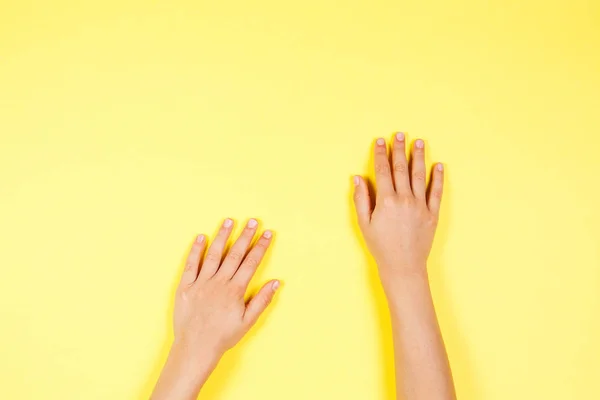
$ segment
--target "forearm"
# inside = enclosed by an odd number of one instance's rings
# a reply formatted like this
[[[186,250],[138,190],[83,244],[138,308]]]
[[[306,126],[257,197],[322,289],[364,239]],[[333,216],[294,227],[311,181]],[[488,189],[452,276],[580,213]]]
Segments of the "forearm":
[[[428,280],[426,273],[422,273],[403,277],[386,290],[391,314],[395,357],[397,389],[397,398],[404,400],[450,400],[456,398],[450,369],[444,344],[435,312]]]
[[[190,351],[184,344],[174,343],[168,357],[150,400],[196,400],[202,387],[216,366],[219,360],[218,356],[206,352],[202,359],[192,359],[189,355]]]

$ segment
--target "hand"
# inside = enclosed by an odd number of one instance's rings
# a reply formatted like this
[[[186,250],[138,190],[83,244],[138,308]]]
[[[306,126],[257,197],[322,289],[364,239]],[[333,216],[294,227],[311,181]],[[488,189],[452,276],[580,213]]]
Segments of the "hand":
[[[249,220],[244,230],[223,260],[223,255],[227,241],[232,231],[233,221],[226,219],[214,241],[210,247],[203,263],[201,259],[206,245],[205,235],[199,235],[193,245],[186,262],[186,267],[176,294],[174,317],[174,332],[175,344],[183,343],[191,352],[192,357],[196,352],[200,358],[208,354],[220,356],[237,343],[255,323],[269,304],[279,284],[277,280],[268,282],[247,305],[243,299],[248,285],[270,244],[272,233],[266,230],[246,256],[246,254],[255,235],[258,223],[253,219]]]
[[[373,209],[366,181],[361,177],[355,176],[355,202],[358,222],[368,247],[377,263],[382,284],[388,298],[394,346],[397,395],[399,399],[456,399],[452,376],[436,315],[428,281],[426,264],[432,245],[437,225],[443,186],[443,164],[434,165],[428,191],[426,183],[426,168],[424,158],[424,142],[420,139],[415,142],[410,169],[405,152],[405,135],[399,132],[394,139],[390,165],[385,139],[377,139],[374,150],[375,172],[377,190]]]
[[[271,242],[272,234],[269,230],[265,231],[248,253],[259,223],[253,219],[249,220],[243,232],[224,258],[225,247],[233,227],[233,221],[226,218],[202,262],[202,256],[207,245],[207,238],[202,234],[197,237],[187,258],[185,269],[176,293],[174,316],[174,341],[166,363],[151,398],[152,400],[175,399],[181,400],[196,399],[201,388],[225,352],[236,344],[256,322],[271,301],[279,285],[279,281],[275,280],[266,283],[247,304],[244,299],[247,287]]]
[[[437,225],[443,186],[443,164],[435,164],[428,193],[426,185],[426,168],[424,158],[424,141],[419,139],[415,141],[410,168],[407,159],[405,149],[405,134],[397,133],[393,144],[391,165],[388,157],[385,139],[377,139],[374,149],[376,187],[375,208],[372,208],[369,190],[365,180],[359,176],[354,177],[355,189],[354,198],[359,225],[369,249],[378,265],[380,276],[385,290],[388,294],[399,280],[414,274],[426,275],[426,262],[431,249]]]

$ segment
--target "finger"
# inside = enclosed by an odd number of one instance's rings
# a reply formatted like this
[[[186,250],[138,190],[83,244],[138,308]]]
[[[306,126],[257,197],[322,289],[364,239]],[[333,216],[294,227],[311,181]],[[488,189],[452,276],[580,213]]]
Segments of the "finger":
[[[428,205],[429,209],[434,215],[438,216],[442,199],[444,179],[443,164],[438,162],[433,168],[431,181],[429,190]]]
[[[208,279],[214,276],[218,270],[221,263],[224,250],[233,227],[233,221],[227,217],[223,223],[217,235],[210,246],[208,250],[201,269],[200,268],[199,278]]]
[[[232,279],[231,280],[244,287],[248,285],[265,255],[272,241],[272,233],[270,230],[266,230],[261,236],[245,258],[244,260]]]
[[[408,165],[405,147],[405,137],[404,133],[397,133],[395,136],[392,155],[393,170],[394,182],[396,191],[399,195],[404,196],[409,195],[411,192],[409,175],[408,174]]]
[[[256,232],[258,222],[254,219],[250,219],[246,225],[246,226],[226,256],[222,264],[217,273],[221,277],[225,279],[231,279],[238,269],[243,260]]]
[[[423,200],[426,198],[426,170],[424,156],[424,141],[420,139],[415,141],[411,162],[411,181],[412,191],[415,197],[415,198]]]
[[[390,164],[387,153],[387,149],[385,141],[383,138],[378,138],[374,147],[374,160],[375,176],[377,188],[377,198],[391,195],[395,193],[390,168]]]
[[[186,261],[184,271],[182,275],[181,282],[182,285],[191,285],[195,281],[197,277],[201,258],[203,253],[206,246],[206,240],[204,235],[198,235],[191,248]]]
[[[362,177],[358,176],[354,176],[354,201],[357,218],[358,222],[361,227],[367,226],[370,221],[372,211],[371,207],[371,203],[369,191],[368,187],[365,181]]]
[[[244,316],[244,321],[249,328],[255,324],[260,316],[266,309],[271,302],[276,292],[280,285],[279,281],[273,280],[266,283],[250,301],[247,306]]]

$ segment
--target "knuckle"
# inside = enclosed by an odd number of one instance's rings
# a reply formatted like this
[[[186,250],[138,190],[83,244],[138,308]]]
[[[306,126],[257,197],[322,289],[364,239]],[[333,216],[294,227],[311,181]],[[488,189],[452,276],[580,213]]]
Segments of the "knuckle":
[[[245,267],[252,269],[258,268],[257,267],[259,263],[258,259],[257,259],[253,257],[248,257],[244,262]]]
[[[354,193],[354,197],[355,201],[358,201],[362,199],[363,198],[362,194],[357,191]]]
[[[188,299],[190,295],[191,286],[186,285],[184,286],[180,286],[177,290],[176,295],[183,301],[188,301]]]
[[[209,251],[206,255],[206,260],[208,261],[215,262],[219,262],[221,261],[221,257],[220,254],[214,251]]]
[[[411,195],[404,195],[406,196],[401,196],[399,200],[399,203],[402,207],[407,208],[413,207],[415,203],[415,198]]]
[[[269,296],[264,296],[262,299],[262,303],[263,303],[265,307],[269,305],[271,302],[272,298]]]
[[[225,285],[225,290],[228,295],[235,298],[243,297],[245,294],[245,288],[240,284],[229,282]]]
[[[260,308],[266,308],[271,302],[271,296],[266,296],[262,295],[258,297],[257,300],[259,303]]]
[[[375,164],[375,172],[380,175],[387,174],[390,172],[390,167],[388,163],[379,163]]]
[[[421,181],[425,181],[426,175],[424,171],[414,171],[412,175],[414,180]]]
[[[434,198],[441,199],[443,194],[442,190],[437,189],[439,190],[434,190],[432,191],[432,195]]]
[[[246,289],[243,284],[235,283],[236,284],[232,284],[229,286],[229,290],[235,295],[239,295],[243,296],[245,293]]]
[[[255,248],[259,250],[264,251],[268,248],[269,242],[268,240],[261,237],[260,240],[257,241],[255,245]]]
[[[227,288],[227,286],[229,282],[229,276],[226,274],[219,273],[223,271],[220,271],[218,269],[214,276],[210,277],[210,281],[213,285],[213,286],[212,290],[216,292],[216,291],[221,290],[222,286],[223,287]]]
[[[240,252],[234,250],[229,252],[228,257],[230,260],[238,262],[239,261],[243,258],[244,255]]]
[[[437,217],[434,215],[432,214],[431,213],[427,219],[427,222],[429,226],[433,226],[434,227],[437,225],[438,221]]]
[[[403,162],[398,162],[394,164],[394,171],[397,173],[401,174],[405,174],[407,170],[407,164]]]
[[[398,200],[396,196],[392,195],[386,195],[382,197],[381,202],[382,200],[382,205],[387,208],[391,207],[395,207],[398,203]]]

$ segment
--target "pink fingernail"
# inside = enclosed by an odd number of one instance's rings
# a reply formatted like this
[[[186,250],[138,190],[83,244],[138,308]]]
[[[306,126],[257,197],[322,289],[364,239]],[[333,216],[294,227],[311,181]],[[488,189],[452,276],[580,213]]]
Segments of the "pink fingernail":
[[[198,243],[202,243],[204,240],[204,235],[198,235],[196,239],[197,244]]]
[[[264,237],[268,239],[272,237],[272,232],[270,230],[266,230],[263,234]]]
[[[258,222],[254,219],[250,219],[248,222],[247,226],[250,228],[255,228],[258,224]]]
[[[399,131],[396,135],[396,139],[399,141],[403,141],[405,138],[405,137],[404,133],[400,132]]]
[[[280,282],[278,281],[274,281],[272,284],[272,290],[275,291],[280,287]]]
[[[423,140],[419,139],[415,142],[415,146],[420,149],[424,148],[424,144]]]
[[[442,170],[443,172],[444,167],[442,163],[438,163],[437,166],[437,170],[441,172]]]
[[[226,218],[223,224],[224,227],[227,228],[231,227],[233,225],[233,221],[231,219],[227,218],[227,220]]]
[[[354,179],[354,184],[355,186],[359,186],[360,182],[360,178],[358,176],[354,176],[353,181]]]
[[[382,138],[378,138],[376,141],[377,145],[383,146],[384,144],[385,146],[385,140]]]

